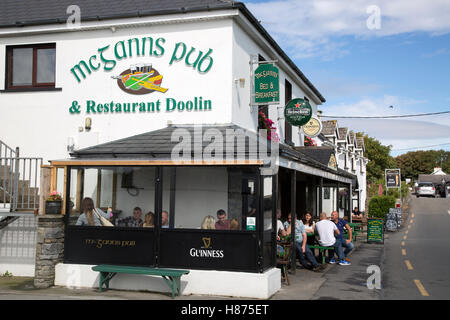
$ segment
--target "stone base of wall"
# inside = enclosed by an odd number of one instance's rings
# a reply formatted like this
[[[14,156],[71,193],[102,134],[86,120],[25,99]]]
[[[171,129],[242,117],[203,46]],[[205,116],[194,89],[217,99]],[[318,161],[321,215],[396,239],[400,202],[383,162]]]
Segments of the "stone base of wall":
[[[55,265],[63,261],[64,251],[64,230],[63,215],[45,215],[38,218],[37,236],[36,255],[35,272],[34,285],[38,288],[47,288],[54,285],[55,277]]]

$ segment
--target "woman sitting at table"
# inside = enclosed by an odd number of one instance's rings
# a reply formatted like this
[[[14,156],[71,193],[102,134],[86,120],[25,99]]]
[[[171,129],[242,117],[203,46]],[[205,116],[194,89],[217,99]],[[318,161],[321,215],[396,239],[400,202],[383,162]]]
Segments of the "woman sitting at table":
[[[315,227],[315,223],[313,220],[312,215],[308,210],[303,217],[302,220],[302,221],[305,226],[306,232],[309,233],[314,233]]]
[[[315,230],[315,223],[313,220],[312,215],[308,210],[303,217],[302,220],[303,224],[304,224],[307,235],[307,244],[310,245],[314,245],[315,243],[315,238],[314,234]]]

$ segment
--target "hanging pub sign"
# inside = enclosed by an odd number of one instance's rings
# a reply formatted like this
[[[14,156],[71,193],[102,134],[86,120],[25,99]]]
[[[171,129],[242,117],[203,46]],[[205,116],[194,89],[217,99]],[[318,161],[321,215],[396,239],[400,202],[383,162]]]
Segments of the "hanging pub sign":
[[[308,123],[312,116],[312,110],[311,106],[308,101],[300,98],[296,98],[288,102],[285,108],[284,113],[285,118],[291,125],[300,127]]]
[[[400,188],[400,169],[385,169],[386,184],[386,188]]]
[[[321,133],[322,129],[322,125],[321,120],[316,117],[312,116],[308,123],[307,123],[302,127],[303,129],[303,133],[307,136],[311,138],[318,136]]]
[[[274,104],[279,103],[279,72],[278,68],[271,64],[262,64],[255,70],[254,81],[255,85],[254,90],[254,96],[255,104]]]

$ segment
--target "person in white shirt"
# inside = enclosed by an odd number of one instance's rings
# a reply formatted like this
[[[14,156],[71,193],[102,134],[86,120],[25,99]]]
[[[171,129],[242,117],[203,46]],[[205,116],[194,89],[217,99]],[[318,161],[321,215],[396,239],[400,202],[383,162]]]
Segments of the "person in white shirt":
[[[282,221],[280,220],[281,218],[281,210],[279,209],[277,209],[277,239],[280,235],[282,236],[286,236],[286,232],[283,225]]]
[[[333,252],[329,251],[329,263],[333,264],[337,262],[334,258],[334,253],[335,251],[338,256],[340,265],[350,265],[351,263],[345,260],[345,256],[343,251],[341,239],[334,236],[340,234],[339,230],[335,224],[332,221],[328,220],[325,212],[320,213],[320,221],[316,223],[315,228],[316,233],[319,235],[319,245],[329,247],[334,247],[334,252]]]

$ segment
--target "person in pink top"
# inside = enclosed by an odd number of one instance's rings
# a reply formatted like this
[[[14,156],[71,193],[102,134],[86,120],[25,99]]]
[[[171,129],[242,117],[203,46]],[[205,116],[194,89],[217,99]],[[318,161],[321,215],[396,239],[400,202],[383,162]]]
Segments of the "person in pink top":
[[[217,211],[217,216],[218,220],[215,224],[215,229],[218,230],[229,230],[230,228],[230,222],[227,218],[226,220],[226,212],[223,210],[221,209]]]

